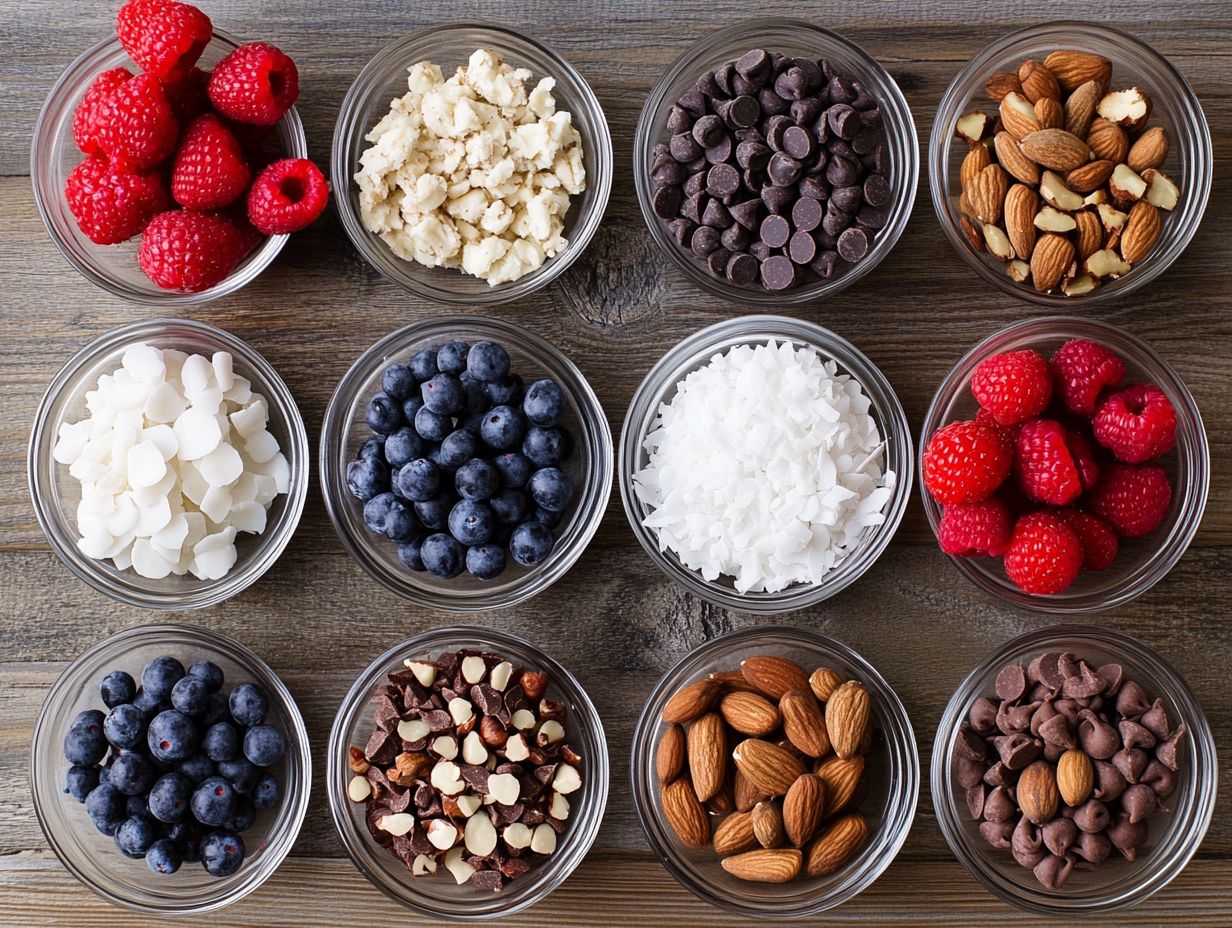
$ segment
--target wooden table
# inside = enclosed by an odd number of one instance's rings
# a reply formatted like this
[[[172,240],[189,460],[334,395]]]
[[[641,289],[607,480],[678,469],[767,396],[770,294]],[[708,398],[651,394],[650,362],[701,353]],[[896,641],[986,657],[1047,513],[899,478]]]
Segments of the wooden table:
[[[31,726],[49,684],[74,656],[103,637],[157,617],[107,600],[74,579],[51,553],[33,517],[24,479],[26,440],[36,404],[51,376],[84,342],[152,311],[111,298],[82,280],[57,253],[35,213],[28,176],[32,124],[51,83],[78,52],[107,33],[117,3],[0,0],[0,198],[8,218],[0,227],[3,382],[0,409],[0,925],[137,925],[132,914],[109,906],[72,880],[48,849],[31,810],[27,777]],[[633,390],[667,345],[736,311],[687,284],[655,251],[634,200],[631,163],[633,129],[644,95],[671,59],[703,33],[755,12],[737,0],[534,2],[405,3],[205,0],[213,21],[234,34],[273,41],[297,59],[311,153],[324,165],[339,102],[363,62],[394,37],[448,16],[509,23],[551,42],[587,76],[609,116],[616,153],[616,183],[605,223],[586,253],[557,285],[501,311],[554,341],[590,377],[617,432]],[[1232,510],[1232,397],[1227,388],[1232,312],[1229,282],[1232,140],[1228,69],[1232,14],[1219,2],[1122,0],[1117,5],[1071,2],[1058,16],[1107,18],[1155,44],[1188,77],[1203,102],[1215,140],[1217,183],[1199,237],[1161,280],[1098,314],[1146,339],[1178,368],[1204,412],[1215,466],[1206,516],[1193,546],[1171,575],[1140,600],[1091,620],[1130,633],[1156,648],[1182,671],[1205,706],[1222,753],[1221,779],[1232,781],[1231,582]],[[649,854],[631,808],[627,758],[632,728],[643,698],[662,671],[701,640],[754,620],[715,609],[684,594],[658,573],[635,542],[615,496],[597,537],[570,575],[529,604],[478,619],[540,642],[577,673],[604,715],[612,760],[611,798],[597,847],[565,887],[509,924],[738,924],[680,889]],[[344,552],[327,519],[314,477],[306,514],[288,551],[267,576],[237,599],[183,618],[233,636],[262,654],[293,690],[307,718],[318,765],[337,703],[359,670],[392,643],[451,619],[409,606],[376,586]],[[926,769],[936,722],[951,691],[972,664],[1004,640],[1052,620],[1005,606],[978,592],[947,564],[916,503],[882,560],[849,591],[788,619],[839,637],[869,657],[897,689],[913,719]],[[334,384],[361,350],[391,330],[434,311],[382,280],[356,256],[332,211],[309,232],[294,237],[274,267],[242,293],[190,313],[248,339],[281,373],[300,403],[313,443]],[[913,219],[895,251],[871,276],[827,303],[799,311],[856,343],[885,372],[917,428],[936,383],[973,342],[1038,310],[992,291],[968,270],[939,233],[922,178]],[[998,35],[1047,15],[1005,0],[919,0],[909,3],[796,4],[774,0],[756,12],[815,15],[877,56],[904,88],[925,141],[937,100],[962,63]],[[341,854],[319,778],[295,853],[266,885],[239,904],[197,924],[319,926],[416,922],[376,892]],[[823,923],[1039,924],[988,895],[952,857],[937,828],[926,787],[910,838],[898,859],[874,886]],[[1210,832],[1187,871],[1131,917],[1144,923],[1173,917],[1188,925],[1232,925],[1232,792],[1225,785]]]

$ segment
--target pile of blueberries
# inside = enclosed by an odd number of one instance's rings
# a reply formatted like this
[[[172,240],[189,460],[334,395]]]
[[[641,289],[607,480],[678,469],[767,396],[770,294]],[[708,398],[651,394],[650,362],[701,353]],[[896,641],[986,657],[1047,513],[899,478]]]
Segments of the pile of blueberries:
[[[284,756],[286,742],[278,729],[265,723],[269,701],[261,688],[246,682],[224,694],[224,672],[211,661],[198,661],[187,670],[174,657],[160,656],[146,664],[139,685],[126,671],[112,671],[100,682],[100,694],[109,711],[85,710],[75,718],[65,738],[64,755],[70,764],[65,791],[84,804],[98,831],[114,838],[118,850],[128,858],[145,859],[154,873],[173,874],[185,863],[200,862],[210,875],[223,878],[240,869],[246,850],[240,834],[253,825],[258,810],[274,808],[282,796],[279,781],[267,770]]]
[[[479,580],[491,580],[505,571],[507,556],[526,568],[543,563],[556,543],[553,532],[573,498],[573,483],[559,466],[572,455],[573,438],[560,423],[566,408],[565,394],[555,382],[545,379],[526,385],[510,368],[510,356],[503,346],[491,341],[454,341],[416,353],[407,364],[393,363],[382,374],[382,390],[371,399],[365,418],[373,433],[347,468],[347,488],[363,503],[366,528],[395,542],[403,565],[448,580],[466,571]]]

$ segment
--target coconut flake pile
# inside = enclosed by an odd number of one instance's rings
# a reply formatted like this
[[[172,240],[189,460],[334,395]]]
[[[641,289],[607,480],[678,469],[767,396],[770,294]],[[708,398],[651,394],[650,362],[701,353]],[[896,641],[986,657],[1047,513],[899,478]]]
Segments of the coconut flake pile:
[[[882,525],[896,479],[895,472],[880,469],[884,443],[860,384],[812,350],[770,340],[766,345],[738,345],[689,375],[679,384],[673,401],[662,405],[644,444],[650,462],[633,477],[637,497],[652,510],[642,523],[657,532],[660,550],[674,552],[685,566],[712,582],[721,575],[732,576],[737,592],[777,592],[793,584],[816,584],[843,559],[870,526]]]

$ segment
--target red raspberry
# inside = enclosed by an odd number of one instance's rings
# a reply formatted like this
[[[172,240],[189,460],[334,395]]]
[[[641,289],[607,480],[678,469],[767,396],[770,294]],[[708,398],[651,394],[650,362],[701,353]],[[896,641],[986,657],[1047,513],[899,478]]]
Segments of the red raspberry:
[[[1091,445],[1084,433],[1073,427],[1067,427],[1065,431],[1066,443],[1073,458],[1084,491],[1088,490],[1095,486],[1098,480],[1099,472],[1099,465]]]
[[[274,125],[294,103],[299,93],[297,69],[293,61],[276,47],[266,43],[248,43],[237,48],[214,67],[208,86],[208,94],[215,109],[221,114],[236,121],[258,125]]]
[[[251,248],[252,238],[242,228],[221,214],[188,210],[170,210],[155,217],[145,229],[138,255],[141,268],[154,283],[165,289],[187,292],[197,292],[213,286],[225,279]]]
[[[1016,440],[1014,468],[1020,485],[1030,498],[1052,505],[1062,506],[1073,502],[1083,491],[1081,476],[1067,441],[1065,429],[1054,420],[1038,419],[1022,425]]]
[[[130,0],[117,12],[116,29],[120,43],[143,71],[163,80],[172,81],[188,72],[195,64],[212,37],[212,25],[209,17],[194,6],[172,0]]]
[[[99,148],[115,170],[141,172],[157,166],[173,152],[178,136],[178,125],[161,85],[157,78],[141,73],[116,87],[99,102],[95,110],[94,135]]]
[[[99,73],[80,100],[74,113],[72,128],[73,138],[79,149],[86,154],[97,154],[100,150],[97,139],[98,109],[101,102],[115,89],[133,76],[127,67],[118,67]]]
[[[1013,460],[1012,444],[1004,433],[988,425],[973,421],[961,421],[952,423],[937,431],[930,440],[922,458],[923,483],[935,500],[943,505],[977,502],[991,496],[1009,474]]]
[[[1094,512],[1112,525],[1121,537],[1134,538],[1148,534],[1157,528],[1168,512],[1172,494],[1169,479],[1163,468],[1156,464],[1139,465],[1115,463],[1105,469],[1100,481],[1089,496],[1086,502]]]
[[[977,366],[971,377],[971,391],[979,403],[999,424],[1007,426],[1023,422],[1041,414],[1051,401],[1053,387],[1046,361],[1032,350],[1021,350],[989,356]]]
[[[213,209],[229,205],[243,194],[251,179],[240,145],[218,116],[209,113],[199,117],[186,129],[175,157],[171,179],[172,194],[177,202],[189,209]]]
[[[1014,528],[1004,562],[1007,577],[1025,592],[1037,595],[1047,595],[1061,592],[1070,586],[1082,567],[1084,552],[1078,534],[1054,513],[1038,512],[1020,517]]]
[[[210,104],[206,90],[210,74],[195,66],[184,75],[173,81],[164,83],[164,91],[175,115],[180,124],[186,125],[194,119],[210,110]]]
[[[1056,391],[1063,399],[1068,409],[1074,414],[1090,417],[1095,411],[1101,391],[1106,387],[1114,388],[1120,385],[1125,375],[1125,367],[1120,358],[1105,346],[1085,339],[1074,339],[1061,346],[1053,356],[1050,365]]]
[[[327,181],[321,171],[312,161],[305,159],[284,159],[271,164],[263,170],[254,182],[248,194],[248,213],[250,221],[260,231],[269,235],[289,233],[303,229],[317,219],[327,205],[329,193]]]
[[[66,201],[82,232],[95,244],[108,245],[125,241],[141,233],[153,216],[167,208],[169,201],[162,178],[156,173],[136,174],[111,171],[104,157],[96,155],[83,160],[68,176],[65,188]]]
[[[1083,568],[1093,570],[1104,570],[1114,562],[1119,548],[1116,532],[1107,522],[1097,516],[1077,509],[1067,508],[1056,513],[1078,535],[1084,552]]]
[[[1004,554],[1008,546],[1010,535],[1011,520],[1007,506],[1003,501],[994,497],[976,503],[951,505],[944,508],[939,529],[939,542],[943,551],[954,556],[969,556],[984,555],[998,557]]]
[[[996,420],[990,411],[984,408],[978,409],[975,417],[975,421],[989,426],[1006,436],[1011,443],[1016,439],[1019,429],[1019,425],[1003,425]]]
[[[1107,396],[1099,406],[1092,421],[1094,436],[1099,443],[1112,451],[1117,459],[1130,463],[1139,463],[1158,457],[1172,448],[1175,442],[1176,418],[1174,408],[1162,390],[1152,384],[1136,384]]]

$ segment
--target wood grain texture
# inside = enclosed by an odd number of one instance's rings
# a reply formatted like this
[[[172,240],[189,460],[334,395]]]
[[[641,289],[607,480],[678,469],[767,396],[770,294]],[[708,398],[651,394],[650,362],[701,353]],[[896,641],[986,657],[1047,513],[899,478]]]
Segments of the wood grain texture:
[[[37,219],[28,179],[30,135],[40,104],[61,70],[80,50],[106,34],[118,2],[0,0],[0,197],[7,211],[0,233],[0,364],[0,896],[0,925],[131,925],[135,920],[72,882],[47,848],[31,811],[26,776],[31,726],[47,687],[68,661],[93,642],[153,616],[112,603],[75,581],[51,554],[33,518],[24,482],[25,445],[35,405],[55,371],[84,343],[116,325],[156,314],[91,288],[63,261]],[[445,10],[423,1],[204,0],[215,23],[234,34],[273,41],[297,58],[311,152],[324,166],[338,104],[355,74],[378,48],[404,32],[444,18],[501,21],[548,40],[587,76],[609,116],[616,153],[616,182],[604,225],[584,256],[550,289],[501,311],[552,340],[581,367],[595,387],[617,433],[635,386],[666,347],[696,329],[742,310],[704,295],[669,268],[646,234],[632,191],[631,140],[644,94],[683,47],[709,30],[752,14],[735,0],[593,0],[543,5],[524,0],[453,3]],[[1129,301],[1100,310],[1100,316],[1142,336],[1177,367],[1203,410],[1215,463],[1208,509],[1193,547],[1170,576],[1140,600],[1092,620],[1134,634],[1163,653],[1189,680],[1216,730],[1223,783],[1232,782],[1232,704],[1226,673],[1232,662],[1232,562],[1232,400],[1225,357],[1232,344],[1232,299],[1228,290],[1232,102],[1228,84],[1232,23],[1226,3],[1185,0],[1167,5],[1122,0],[1115,23],[1152,42],[1184,73],[1202,100],[1215,142],[1217,182],[1199,238],[1168,272]],[[548,646],[586,685],[606,721],[612,762],[612,795],[596,851],[549,901],[507,922],[515,925],[738,924],[690,897],[648,854],[628,795],[628,748],[638,709],[660,672],[705,638],[755,621],[699,603],[659,576],[634,541],[616,500],[590,548],[566,579],[531,603],[478,619]],[[236,599],[185,619],[233,636],[261,653],[290,686],[303,708],[319,758],[334,711],[355,674],[390,643],[449,620],[387,595],[349,559],[332,532],[314,480],[302,525],[286,554],[263,580]],[[788,619],[839,637],[869,657],[896,688],[911,714],[926,768],[933,733],[947,698],[972,664],[1007,638],[1054,620],[1010,609],[977,593],[938,552],[917,502],[882,561],[848,592]],[[311,230],[294,237],[273,268],[244,292],[190,313],[248,339],[281,372],[300,404],[314,445],[331,389],[355,357],[384,333],[437,310],[398,291],[357,258],[333,212]],[[893,254],[869,277],[832,300],[798,311],[853,341],[887,374],[917,429],[935,385],[973,342],[1036,310],[984,287],[940,237],[923,177],[912,221]],[[904,88],[925,146],[935,104],[960,64],[995,37],[1036,17],[1008,0],[857,2],[813,8],[776,0],[758,5],[757,14],[815,15],[877,55]],[[329,926],[413,921],[372,889],[343,857],[318,784],[294,855],[270,882],[242,903],[199,924]],[[905,851],[872,890],[818,923],[1041,924],[995,901],[953,860],[936,827],[926,787]],[[1149,925],[1170,918],[1201,926],[1232,924],[1232,795],[1225,788],[1199,857],[1180,878],[1131,917]],[[1107,5],[1074,1],[1056,15],[1107,21]]]

